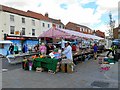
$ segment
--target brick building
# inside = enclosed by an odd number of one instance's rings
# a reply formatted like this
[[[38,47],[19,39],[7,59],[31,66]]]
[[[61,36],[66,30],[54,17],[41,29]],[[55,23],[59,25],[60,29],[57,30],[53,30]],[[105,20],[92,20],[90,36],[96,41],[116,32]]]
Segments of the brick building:
[[[95,35],[100,37],[105,38],[105,32],[99,31],[101,30],[96,30],[95,33]]]
[[[113,38],[116,39],[120,39],[120,24],[119,26],[113,29]]]
[[[72,22],[68,22],[65,27],[65,29],[68,29],[76,31],[87,34],[93,34],[93,30],[86,26],[77,24]]]

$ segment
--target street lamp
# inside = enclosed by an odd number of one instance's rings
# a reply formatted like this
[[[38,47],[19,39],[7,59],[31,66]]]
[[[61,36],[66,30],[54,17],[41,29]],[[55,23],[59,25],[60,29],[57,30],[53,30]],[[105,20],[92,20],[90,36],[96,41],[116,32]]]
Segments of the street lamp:
[[[115,20],[112,20],[112,14],[110,12],[109,16],[110,20],[109,26],[110,24],[110,30],[109,34],[112,40],[113,38],[113,30],[115,26]]]
[[[20,30],[20,34],[21,44],[21,53],[22,51],[23,44],[22,37],[22,30]]]

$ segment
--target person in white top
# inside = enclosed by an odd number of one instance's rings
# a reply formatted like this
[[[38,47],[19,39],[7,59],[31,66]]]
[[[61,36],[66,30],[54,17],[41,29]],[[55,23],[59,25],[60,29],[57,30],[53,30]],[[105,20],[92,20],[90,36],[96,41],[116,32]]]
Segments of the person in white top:
[[[73,60],[72,49],[72,47],[71,47],[69,42],[66,43],[66,47],[65,50],[61,53],[63,54],[68,58],[66,59]]]

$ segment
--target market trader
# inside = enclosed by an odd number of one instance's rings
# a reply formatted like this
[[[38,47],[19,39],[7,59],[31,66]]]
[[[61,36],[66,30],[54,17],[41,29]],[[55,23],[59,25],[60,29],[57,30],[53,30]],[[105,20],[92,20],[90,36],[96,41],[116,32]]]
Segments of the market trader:
[[[66,59],[73,60],[72,51],[72,47],[71,47],[69,42],[66,43],[66,46],[65,50],[61,53],[63,54],[68,58]]]

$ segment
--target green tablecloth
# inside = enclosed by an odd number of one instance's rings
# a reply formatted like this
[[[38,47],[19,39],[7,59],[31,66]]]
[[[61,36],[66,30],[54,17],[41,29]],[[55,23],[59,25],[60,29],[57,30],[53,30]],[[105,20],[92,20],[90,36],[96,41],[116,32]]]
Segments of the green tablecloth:
[[[56,68],[57,66],[58,60],[53,58],[54,59],[48,58],[36,58],[33,63],[35,65],[33,66],[37,68],[37,67],[41,68],[40,67],[50,70],[51,70],[55,72],[56,72]]]

